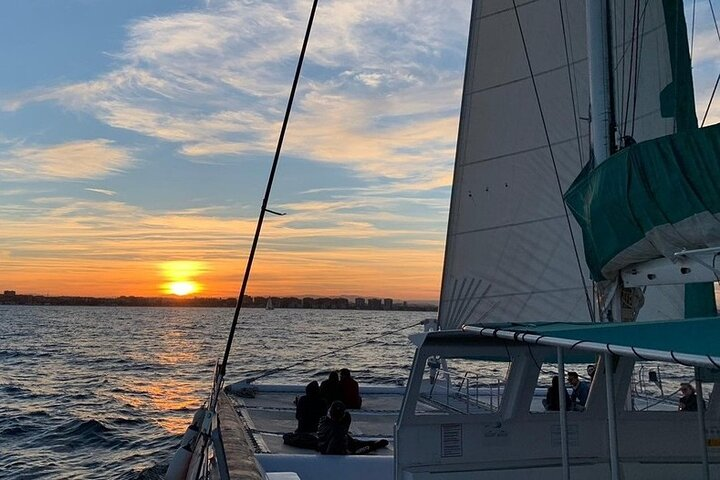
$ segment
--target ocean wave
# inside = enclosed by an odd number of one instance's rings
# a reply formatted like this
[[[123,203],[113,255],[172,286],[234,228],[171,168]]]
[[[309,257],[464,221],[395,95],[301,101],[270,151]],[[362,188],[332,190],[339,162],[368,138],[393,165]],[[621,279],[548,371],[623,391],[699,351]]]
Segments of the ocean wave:
[[[0,393],[11,395],[32,395],[32,391],[29,389],[15,385],[9,384],[0,385]]]

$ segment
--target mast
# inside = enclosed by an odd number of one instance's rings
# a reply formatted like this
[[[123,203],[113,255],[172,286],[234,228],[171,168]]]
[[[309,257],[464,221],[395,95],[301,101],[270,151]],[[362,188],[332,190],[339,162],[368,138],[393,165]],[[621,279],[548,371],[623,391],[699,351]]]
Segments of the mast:
[[[587,0],[586,5],[587,39],[589,74],[591,126],[591,155],[595,167],[608,159],[616,150],[615,145],[615,125],[612,96],[611,61],[609,34],[610,29],[609,6],[607,0]],[[619,277],[614,285],[614,289],[610,288],[605,289],[612,297],[608,306],[612,321],[618,322],[622,320],[622,283]]]
[[[587,39],[590,90],[592,150],[594,155],[595,166],[602,163],[615,151],[614,131],[615,125],[612,101],[612,84],[610,72],[611,58],[610,52],[609,33],[610,24],[609,17],[609,6],[607,0],[587,0],[586,5]]]

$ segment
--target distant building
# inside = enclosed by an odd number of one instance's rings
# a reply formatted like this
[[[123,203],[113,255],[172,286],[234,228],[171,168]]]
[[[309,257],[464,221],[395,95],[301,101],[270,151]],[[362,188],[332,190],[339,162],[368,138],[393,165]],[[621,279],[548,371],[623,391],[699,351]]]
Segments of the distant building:
[[[372,299],[368,299],[368,308],[371,310],[382,310],[382,303],[381,299],[377,298],[370,298]]]
[[[359,297],[357,298],[355,298],[355,308],[358,309],[365,309],[366,307],[366,302],[365,298]]]
[[[385,310],[393,310],[393,299],[391,298],[385,298],[383,301]]]
[[[3,296],[9,297],[13,297],[16,295],[16,291],[12,290],[6,290],[3,292]]]

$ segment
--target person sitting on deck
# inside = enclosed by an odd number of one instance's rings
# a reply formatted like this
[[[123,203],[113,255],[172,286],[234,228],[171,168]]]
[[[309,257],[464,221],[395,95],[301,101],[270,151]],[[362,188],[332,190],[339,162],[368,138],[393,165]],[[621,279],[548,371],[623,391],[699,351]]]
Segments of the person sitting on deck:
[[[546,397],[543,402],[543,404],[548,411],[560,411],[560,393],[559,380],[557,375],[553,376],[551,385],[547,391]],[[570,397],[565,390],[565,400],[566,410],[569,410],[571,407],[571,402]]]
[[[325,401],[327,405],[329,405],[338,400],[342,400],[342,391],[337,371],[331,371],[327,379],[320,384],[320,395]]]
[[[340,383],[342,395],[342,400],[347,408],[352,409],[360,409],[362,404],[362,399],[359,392],[359,385],[352,377],[350,371],[346,368],[340,369]]]
[[[298,421],[298,425],[295,431],[297,433],[316,433],[318,429],[318,425],[320,420],[325,414],[327,410],[327,405],[320,395],[320,387],[317,381],[312,381],[306,386],[305,390],[306,394],[297,399],[296,404],[296,412],[295,416]]]
[[[349,429],[351,422],[351,418],[350,413],[346,412],[344,404],[340,401],[334,401],[328,410],[327,415],[321,419],[318,429],[318,449],[321,454],[337,455],[356,454],[365,454],[388,445],[388,440],[370,441],[363,441],[355,439],[349,435]]]
[[[584,409],[588,396],[590,388],[587,383],[579,379],[579,375],[575,372],[569,372],[567,375],[569,384],[571,385],[573,390],[570,398],[573,405],[573,409],[581,409],[579,407],[583,407],[582,409]]]
[[[697,411],[698,407],[697,398],[695,390],[693,386],[689,383],[681,383],[680,387],[680,391],[682,395],[680,399],[679,398],[678,409],[680,411]]]

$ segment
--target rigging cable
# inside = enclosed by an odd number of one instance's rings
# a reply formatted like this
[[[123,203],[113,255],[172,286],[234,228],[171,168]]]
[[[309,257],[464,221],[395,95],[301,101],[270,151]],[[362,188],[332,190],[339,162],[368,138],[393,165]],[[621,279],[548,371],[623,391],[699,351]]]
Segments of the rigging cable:
[[[574,122],[576,133],[577,145],[580,162],[580,168],[584,168],[584,161],[580,138],[581,138],[580,133],[578,117],[579,116],[576,102],[574,89],[573,87],[575,83],[573,82],[571,66],[571,59],[568,47],[568,43],[564,18],[564,13],[562,5],[563,0],[558,0],[563,36],[563,41],[565,49],[565,53],[567,68],[568,80],[570,87],[571,98],[573,109]]]
[[[643,10],[638,20],[638,35],[637,39],[638,43],[637,49],[635,71],[635,79],[633,95],[633,114],[631,126],[630,137],[634,136],[637,109],[638,89],[640,75],[641,57],[643,49],[644,37],[645,36],[640,33],[644,31],[646,18],[645,13],[649,0],[646,0]]]
[[[242,304],[249,278],[265,215],[279,158],[295,95],[314,18],[317,6],[319,0],[314,0],[310,14],[291,89],[271,168],[259,216],[253,241],[247,262],[242,284],[237,301],[232,324],[228,338],[224,355],[220,368],[220,376],[224,377],[229,356]]]
[[[625,109],[623,113],[623,118],[622,125],[623,131],[622,136],[627,135],[630,107],[631,93],[633,85],[633,79],[635,79],[635,85],[637,81],[636,57],[638,53],[637,45],[639,44],[639,0],[636,0],[633,4],[632,28],[630,40],[630,52],[629,69],[627,81],[627,97],[625,97]],[[622,85],[623,90],[626,85]]]
[[[256,376],[243,380],[242,382],[251,383],[259,379],[267,377],[283,371],[286,371],[293,368],[319,359],[325,357],[330,356],[345,350],[365,344],[392,334],[424,324],[424,320],[419,322],[416,322],[401,328],[385,332],[379,335],[341,347],[332,351],[328,352],[296,362],[286,366],[272,369],[264,372]]]
[[[703,119],[701,123],[701,127],[704,126],[708,115],[716,92],[718,87],[718,83],[720,83],[720,73],[717,78],[708,103]],[[720,42],[720,30],[711,0],[708,0],[718,39]]]
[[[692,13],[691,33],[690,40],[690,57],[692,61],[694,49],[695,24],[696,12],[696,0],[693,0]]]
[[[557,185],[560,194],[568,229],[572,243],[579,273],[582,283],[587,305],[589,315],[592,322],[596,322],[591,300],[589,296],[585,278],[583,274],[582,266],[577,245],[571,223],[567,206],[562,198],[563,191],[556,160],[554,154],[543,110],[535,77],[530,60],[527,45],[521,23],[516,0],[513,0],[513,6],[522,42],[527,64],[543,126],[544,132],[550,155]]]

